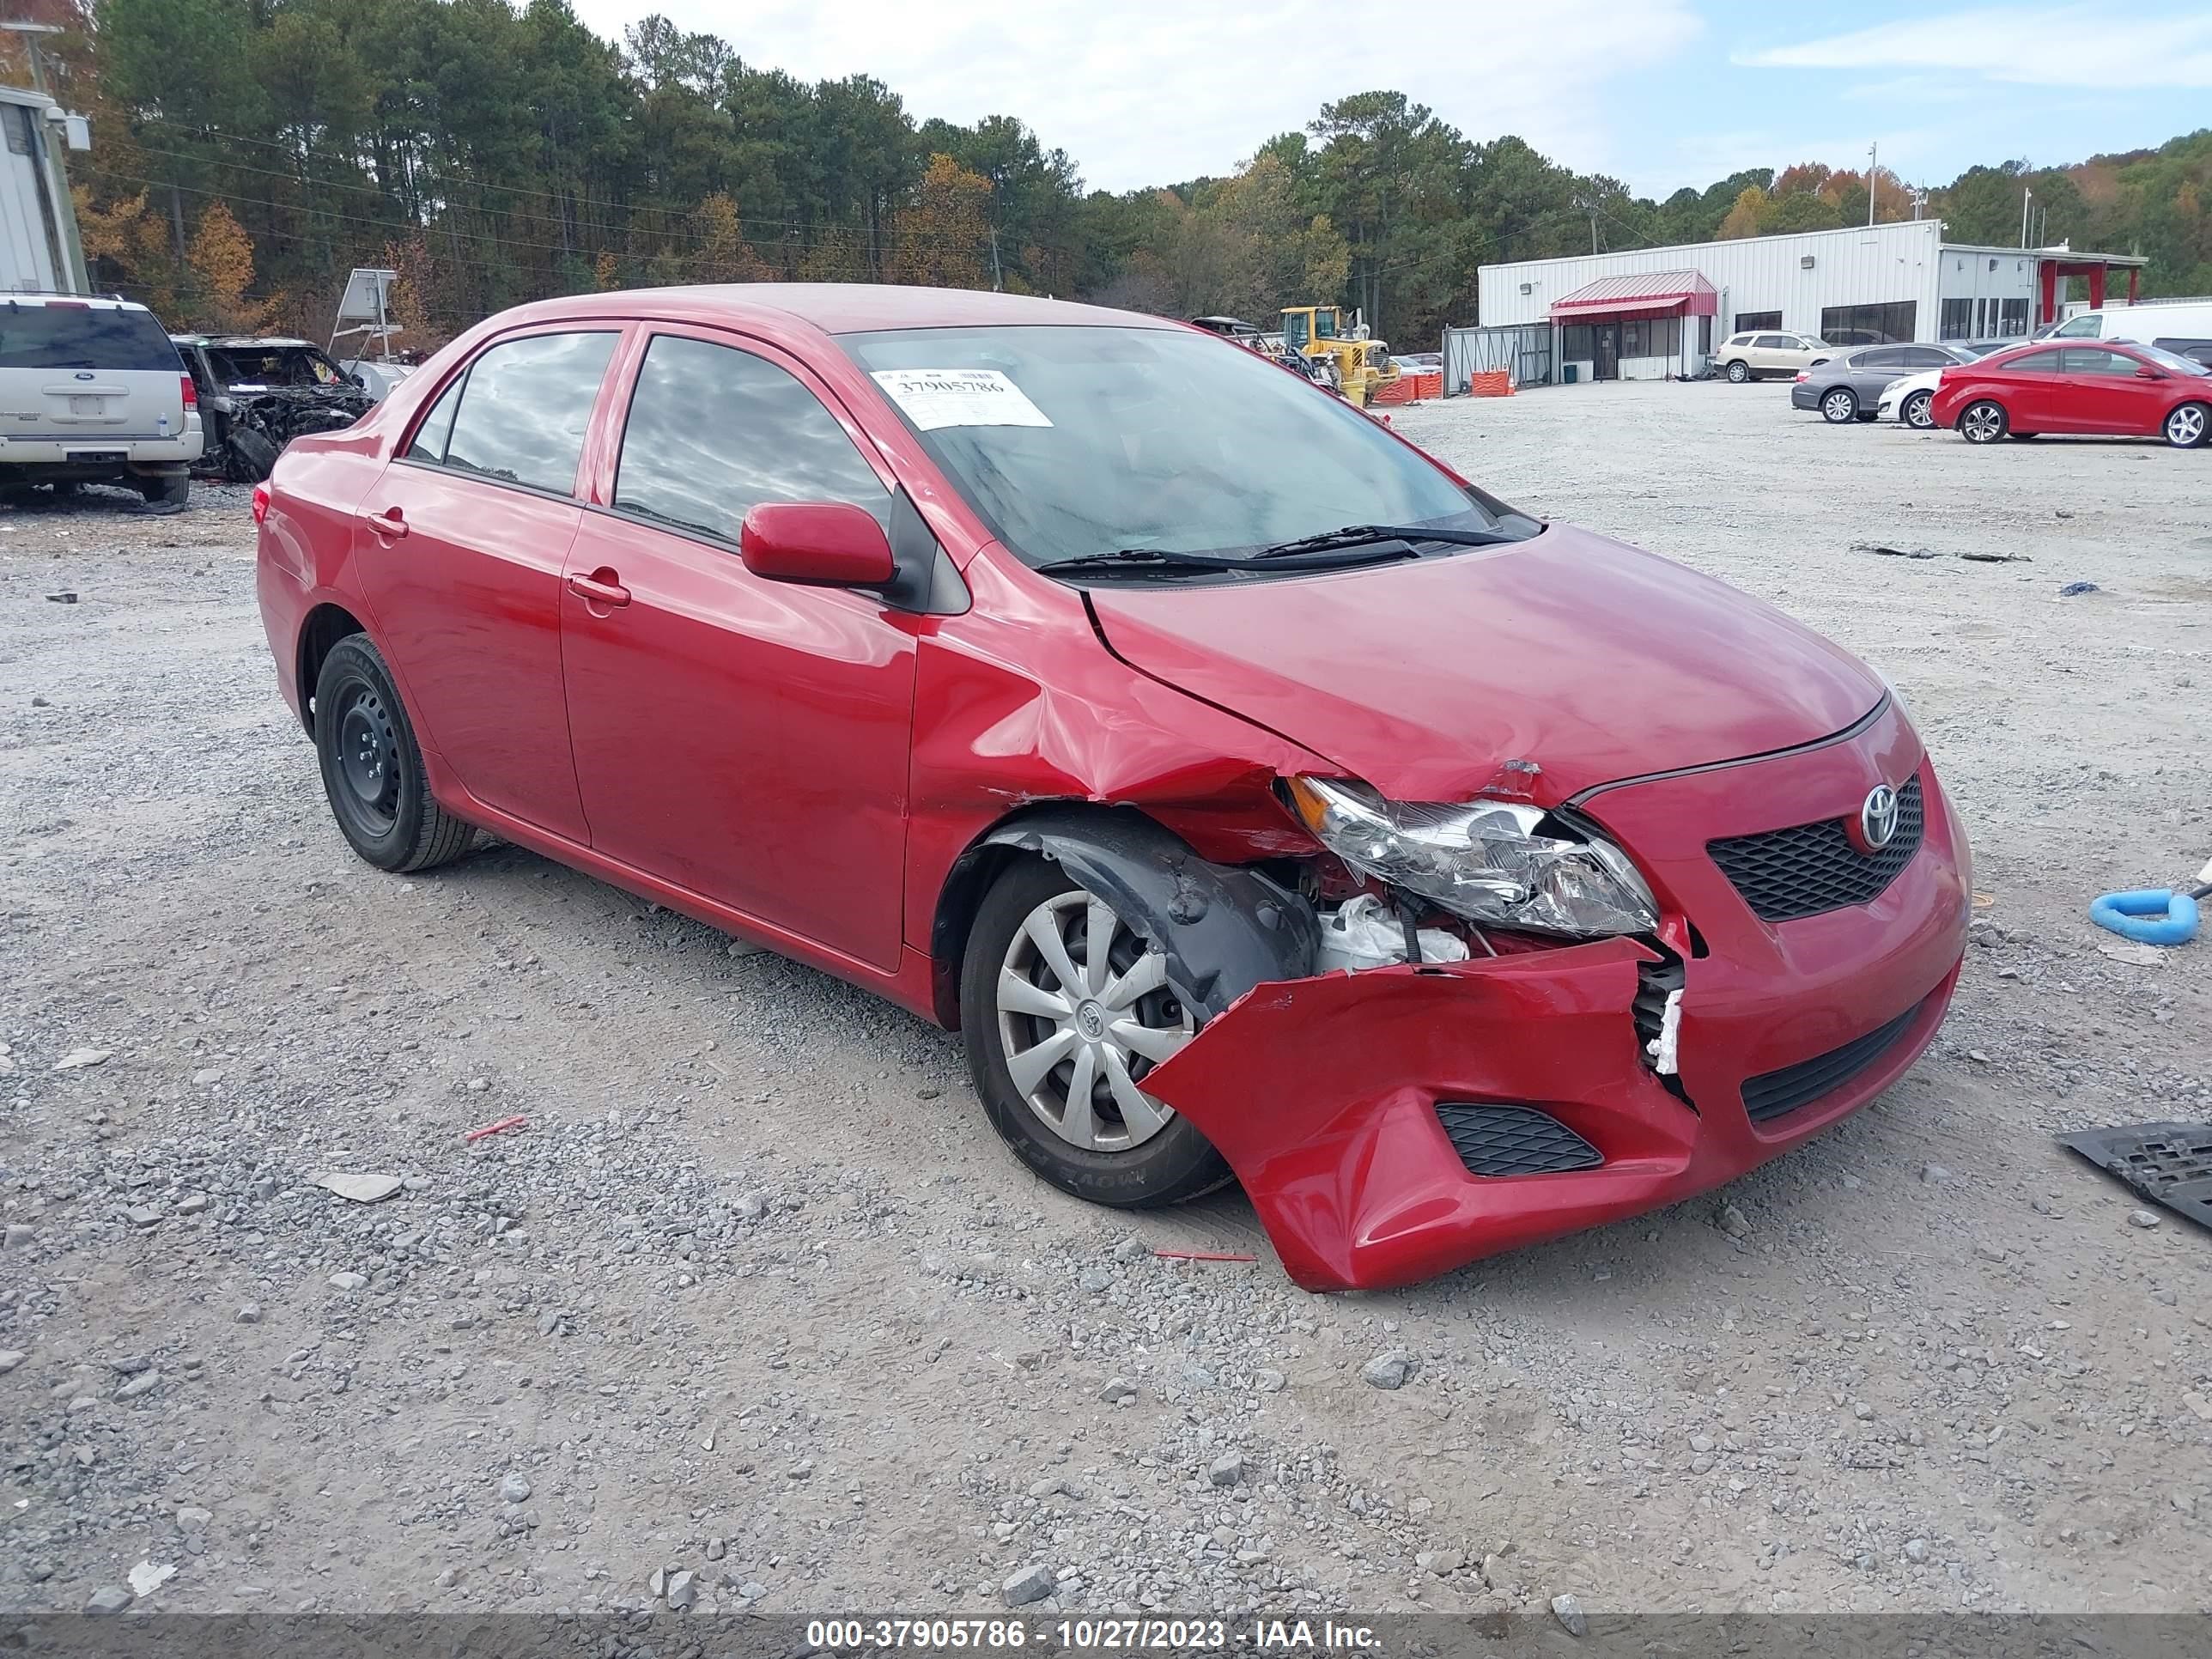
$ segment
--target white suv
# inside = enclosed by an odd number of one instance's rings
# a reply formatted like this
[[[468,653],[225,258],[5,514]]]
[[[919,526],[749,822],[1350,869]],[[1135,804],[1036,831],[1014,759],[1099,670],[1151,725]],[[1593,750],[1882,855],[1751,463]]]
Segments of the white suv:
[[[0,492],[27,484],[119,483],[138,490],[150,505],[180,508],[189,494],[189,466],[201,456],[204,443],[194,387],[163,327],[144,307],[115,299],[0,293]]]
[[[1818,338],[1781,330],[1741,331],[1725,340],[1715,355],[1716,364],[1729,380],[1738,385],[1761,376],[1790,374],[1827,361],[1838,349]]]

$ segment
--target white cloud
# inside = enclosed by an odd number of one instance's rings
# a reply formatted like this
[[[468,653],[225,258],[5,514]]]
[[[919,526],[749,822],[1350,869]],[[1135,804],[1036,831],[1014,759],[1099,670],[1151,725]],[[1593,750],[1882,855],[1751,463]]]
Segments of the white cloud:
[[[1012,114],[1075,159],[1089,186],[1117,190],[1227,172],[1273,133],[1304,127],[1322,103],[1362,89],[1400,88],[1475,139],[1516,132],[1545,153],[1580,169],[1622,172],[1637,154],[1636,134],[1614,132],[1608,119],[1607,82],[1651,76],[1701,31],[1688,0],[1582,0],[1547,5],[1424,0],[1366,12],[1337,0],[1257,0],[1231,13],[1188,0],[1123,0],[1117,5],[1044,0],[1018,7],[999,0],[844,0],[733,11],[716,0],[577,0],[580,16],[605,35],[657,9],[686,29],[721,33],[747,62],[811,80],[866,72],[886,82],[915,116],[969,122],[991,113]]]
[[[1958,71],[2008,84],[2091,88],[2212,88],[2212,14],[2145,16],[2124,7],[1977,9],[1910,19],[1801,44],[1740,53],[1732,61],[1750,67],[1830,70],[1909,70]]]

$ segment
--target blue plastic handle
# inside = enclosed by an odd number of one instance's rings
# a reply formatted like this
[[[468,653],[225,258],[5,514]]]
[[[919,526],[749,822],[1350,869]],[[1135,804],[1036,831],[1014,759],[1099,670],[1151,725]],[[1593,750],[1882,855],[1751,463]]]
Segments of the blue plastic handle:
[[[2136,942],[2164,946],[2179,945],[2192,939],[2199,928],[2200,911],[2197,901],[2187,893],[2167,890],[2136,890],[2104,894],[2089,907],[2089,918],[2101,927]]]

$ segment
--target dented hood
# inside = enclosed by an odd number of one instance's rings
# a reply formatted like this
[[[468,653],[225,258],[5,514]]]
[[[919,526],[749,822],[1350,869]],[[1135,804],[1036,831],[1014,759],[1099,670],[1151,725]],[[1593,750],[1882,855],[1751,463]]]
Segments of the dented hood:
[[[1279,733],[1401,800],[1462,800],[1483,788],[1508,761],[1533,761],[1541,769],[1523,791],[1552,805],[1596,783],[1784,750],[1838,732],[1869,712],[1884,695],[1880,679],[1848,653],[1759,600],[1664,559],[1585,532],[1554,526],[1525,542],[1386,566],[1198,588],[1091,586],[1088,594],[1109,648],[1135,668]]]

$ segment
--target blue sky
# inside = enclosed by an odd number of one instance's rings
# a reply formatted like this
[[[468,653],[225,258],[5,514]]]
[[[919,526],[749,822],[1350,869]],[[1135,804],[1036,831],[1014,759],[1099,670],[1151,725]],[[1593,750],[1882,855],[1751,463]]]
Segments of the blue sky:
[[[1944,184],[1969,164],[2023,156],[2044,164],[2152,144],[2212,122],[2212,4],[2132,3],[1963,6],[1871,0],[1846,8],[1711,0],[1409,0],[1365,8],[1337,0],[1261,0],[1194,6],[1190,0],[577,0],[580,15],[605,34],[659,9],[684,27],[722,33],[748,62],[811,79],[867,71],[890,84],[918,117],[1014,114],[1074,156],[1090,185],[1118,190],[1228,171],[1271,133],[1304,125],[1323,100],[1372,87],[1401,88],[1477,139],[1514,131],[1567,165],[1621,177],[1639,195],[1704,185],[1741,167],[1809,160],[1863,167],[1869,142],[1909,183]]]

